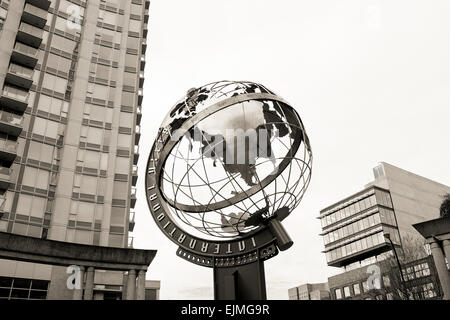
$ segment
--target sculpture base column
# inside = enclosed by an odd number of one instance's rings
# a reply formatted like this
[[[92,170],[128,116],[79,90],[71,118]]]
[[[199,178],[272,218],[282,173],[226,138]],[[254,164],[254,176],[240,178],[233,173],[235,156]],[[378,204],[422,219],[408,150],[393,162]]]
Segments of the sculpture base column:
[[[92,300],[93,298],[94,279],[95,271],[93,267],[88,267],[86,273],[86,281],[84,295],[84,300]]]
[[[136,274],[135,270],[130,270],[128,273],[128,277],[127,290],[126,299],[129,300],[135,300],[136,294]]]
[[[258,261],[243,265],[231,267],[214,267],[214,300],[267,300],[265,282],[264,265],[263,261],[257,260]]]
[[[145,280],[146,272],[145,270],[141,270],[138,272],[137,285],[136,300],[145,300]]]
[[[446,266],[445,259],[443,252],[443,250],[437,242],[433,242],[431,245],[431,250],[435,265],[441,285],[443,293],[443,300],[450,300],[450,278],[448,270]]]

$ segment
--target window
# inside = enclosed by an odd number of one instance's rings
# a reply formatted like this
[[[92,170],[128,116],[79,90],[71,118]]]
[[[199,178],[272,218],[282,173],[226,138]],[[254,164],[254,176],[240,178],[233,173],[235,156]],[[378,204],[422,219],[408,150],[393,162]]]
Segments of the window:
[[[87,176],[88,175],[83,175],[81,178],[80,189],[80,193],[95,195],[97,190],[97,177]]]
[[[100,9],[99,14],[99,21],[112,25],[122,25],[123,21],[123,16],[118,14]]]
[[[0,277],[0,299],[12,299],[17,298],[38,300],[45,300],[47,296],[47,292],[49,281],[42,280],[28,279],[18,278],[4,277]]]
[[[66,0],[60,0],[59,9],[59,11],[63,12],[69,15],[69,16],[75,14],[75,13],[80,16],[82,17],[84,14],[84,8]]]
[[[91,127],[88,127],[87,132],[87,142],[92,144],[101,145],[102,141],[103,131],[103,129]]]
[[[41,189],[46,189],[48,188],[50,173],[49,171],[48,171],[27,166],[25,168],[22,184],[28,186]]]
[[[130,169],[130,159],[128,158],[121,157],[117,157],[115,161],[116,161],[115,166],[115,172],[117,173],[124,174],[128,174]]]
[[[57,29],[64,32],[72,35],[73,36],[78,36],[81,29],[78,25],[79,25],[79,19],[73,19],[67,20],[59,16],[56,17],[55,29]],[[73,12],[72,14],[68,17],[73,17]]]
[[[119,147],[126,148],[130,148],[132,141],[132,136],[130,135],[122,134],[118,134],[117,145]]]
[[[120,114],[119,125],[120,127],[124,127],[131,128],[133,125],[133,121],[134,121],[132,113],[128,113],[122,112]]]
[[[38,104],[38,110],[39,110],[57,115],[62,115],[62,111],[68,112],[67,111],[68,107],[68,103],[60,99],[41,94]]]
[[[137,4],[131,4],[130,13],[131,14],[139,16],[141,16],[142,12],[142,6]]]
[[[97,35],[99,36],[101,40],[110,43],[115,43],[120,44],[121,40],[121,35],[123,35],[119,32],[115,32],[115,31],[99,27],[97,27],[96,34]],[[108,49],[111,50],[111,48]]]
[[[122,0],[106,0],[107,5],[111,5],[113,7],[120,9],[124,9],[125,4],[128,4]]]
[[[50,52],[47,62],[47,67],[49,67],[62,72],[69,73],[69,72],[71,65],[71,60],[68,59],[58,55],[51,53]]]
[[[366,208],[366,204],[364,199],[360,201],[359,200],[360,211],[365,210]]]
[[[336,299],[342,299],[342,293],[340,288],[336,289],[335,288],[335,293]]]
[[[78,201],[78,206],[77,221],[88,222],[93,222],[94,220],[95,210],[95,206],[97,206],[93,203],[85,202],[80,201],[79,203]]]
[[[125,208],[116,207],[112,207],[111,210],[111,219],[110,224],[113,225],[122,225],[122,227],[125,223]]]
[[[141,40],[138,38],[132,37],[128,37],[127,44],[127,48],[138,50],[139,50],[139,46],[141,45]]]
[[[55,48],[63,51],[72,54],[76,46],[76,42],[56,34],[53,34],[51,46]]]
[[[361,293],[360,288],[360,287],[359,283],[355,283],[357,284],[353,284],[353,290],[355,295],[359,295]]]
[[[100,64],[96,64],[92,63],[91,66],[95,66],[95,76],[102,79],[109,80],[109,76],[111,69],[111,67],[109,66],[105,66]]]
[[[123,72],[123,85],[126,86],[135,87],[136,83],[136,74],[134,73],[125,72],[124,74]]]
[[[41,117],[36,117],[33,129],[33,133],[41,135],[47,137],[55,139],[57,139],[58,133],[58,127],[59,123],[57,122],[46,119],[40,118]]]
[[[74,242],[82,244],[93,244],[93,233],[92,231],[82,230],[73,230],[75,231],[75,235]]]
[[[113,195],[113,199],[127,199],[128,197],[129,192],[128,183],[126,182],[121,182],[115,181],[114,184]]]
[[[384,286],[385,287],[390,287],[391,285],[390,281],[390,277],[386,275],[385,274],[382,278]]]
[[[126,67],[135,68],[133,69],[137,70],[138,60],[138,56],[136,55],[126,54],[125,59],[125,65]]]
[[[367,244],[368,248],[372,247],[374,245],[373,242],[372,237],[370,236],[369,236],[364,239],[367,239]]]
[[[362,284],[363,292],[368,292],[369,290],[368,286],[368,282],[367,281],[363,281]]]
[[[64,94],[66,90],[67,86],[67,79],[65,79],[46,73],[45,72],[43,83],[43,87],[48,88],[46,89],[52,90],[59,93]]]
[[[50,145],[34,141],[30,141],[30,144],[28,154],[28,158],[31,159],[44,162],[49,163],[51,164],[57,162],[55,161],[54,160],[54,155],[53,155],[55,147]]]
[[[84,153],[84,167],[99,169],[100,156],[100,152],[85,150]]]
[[[140,33],[141,29],[141,21],[135,20],[130,19],[129,24],[129,31],[133,32]]]
[[[106,101],[110,100],[114,100],[113,94],[114,92],[113,88],[111,88],[108,86],[98,84],[90,83],[88,85],[88,96],[90,96],[94,98]]]
[[[113,247],[123,247],[123,235],[115,234],[111,234],[110,232],[109,237],[109,245]]]
[[[44,216],[46,200],[47,199],[39,197],[23,194],[19,195],[18,203],[16,211],[19,214],[28,215],[37,218],[43,218]]]
[[[347,286],[345,287],[344,288],[344,295],[345,297],[349,297],[351,296],[350,292],[350,288]]]

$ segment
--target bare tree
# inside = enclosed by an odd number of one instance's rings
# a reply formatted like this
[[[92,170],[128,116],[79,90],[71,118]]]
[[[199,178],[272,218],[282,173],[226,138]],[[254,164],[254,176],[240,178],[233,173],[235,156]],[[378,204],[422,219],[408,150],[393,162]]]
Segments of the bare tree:
[[[399,265],[393,253],[385,260],[381,262],[382,276],[379,282],[383,284],[380,289],[369,291],[370,296],[384,299],[401,300],[423,300],[428,299],[434,295],[440,296],[439,287],[436,281],[432,267],[427,259],[431,259],[428,253],[423,239],[409,235],[402,237],[402,248],[396,248],[399,257],[403,278],[400,272]],[[431,289],[430,282],[430,278],[433,278]]]
[[[450,215],[450,194],[448,193],[443,197],[444,199],[442,203],[441,202],[440,211],[440,217],[449,217]]]

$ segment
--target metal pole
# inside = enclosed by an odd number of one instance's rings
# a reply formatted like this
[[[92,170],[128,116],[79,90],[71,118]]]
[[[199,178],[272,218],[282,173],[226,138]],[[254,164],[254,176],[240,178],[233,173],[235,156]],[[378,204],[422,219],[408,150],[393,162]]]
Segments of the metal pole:
[[[406,286],[404,278],[402,269],[398,255],[394,245],[390,237],[391,236],[387,237],[386,237],[389,241],[390,243],[396,259],[399,270],[401,277],[402,286],[404,291],[406,295],[407,300],[409,300],[409,297],[406,291]]]

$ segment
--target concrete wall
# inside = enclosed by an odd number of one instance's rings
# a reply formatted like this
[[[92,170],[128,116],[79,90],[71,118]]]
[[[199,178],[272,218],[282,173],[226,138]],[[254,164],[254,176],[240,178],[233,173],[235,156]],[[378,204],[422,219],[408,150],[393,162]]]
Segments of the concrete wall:
[[[51,271],[52,267],[48,265],[37,264],[33,263],[17,261],[10,260],[0,259],[0,276],[6,277],[25,278],[30,279],[47,280],[51,280]]]
[[[47,298],[49,300],[71,300],[73,297],[73,290],[68,289],[66,284],[69,274],[66,273],[67,268],[59,266],[53,266],[51,276],[51,284],[50,282]]]
[[[387,187],[390,191],[393,204],[395,211],[400,234],[402,238],[409,236],[420,237],[419,233],[411,225],[421,222],[439,217],[439,207],[443,200],[442,196],[450,192],[450,187],[388,164],[383,162],[381,164],[385,174],[374,181],[374,184],[381,187]]]

